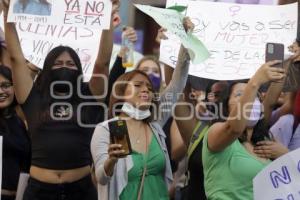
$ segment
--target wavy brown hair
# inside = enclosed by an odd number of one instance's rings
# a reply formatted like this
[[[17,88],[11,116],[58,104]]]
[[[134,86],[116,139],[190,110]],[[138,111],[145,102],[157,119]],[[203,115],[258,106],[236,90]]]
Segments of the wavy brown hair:
[[[127,88],[128,84],[135,76],[139,74],[144,76],[149,82],[151,85],[151,90],[153,87],[151,81],[147,75],[147,74],[139,70],[133,70],[133,71],[125,73],[118,78],[114,84],[112,90],[113,90],[110,96],[108,116],[110,118],[112,118],[121,113],[119,112],[114,112],[115,109],[120,110],[124,102],[125,102],[123,98],[120,97],[124,97],[126,88]],[[150,122],[154,120],[156,116],[154,112],[153,111],[153,106],[157,106],[155,107],[158,108],[158,102],[154,100],[154,98],[153,97],[150,108],[151,115],[150,117],[145,119],[144,121],[146,122]]]

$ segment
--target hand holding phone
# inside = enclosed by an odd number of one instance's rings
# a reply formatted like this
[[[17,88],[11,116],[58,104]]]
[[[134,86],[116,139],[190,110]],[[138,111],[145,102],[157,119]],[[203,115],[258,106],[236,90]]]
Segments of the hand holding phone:
[[[267,43],[266,45],[265,62],[268,62],[274,60],[280,60],[283,62],[276,64],[272,66],[275,67],[283,68],[284,52],[284,45],[279,43]]]
[[[132,150],[130,141],[127,127],[126,122],[125,120],[116,120],[108,123],[109,127],[110,133],[111,144],[115,144],[116,148],[120,146],[117,145],[121,145],[121,148],[116,150],[119,151],[124,150],[121,155],[118,156],[120,157],[124,157],[132,153]]]

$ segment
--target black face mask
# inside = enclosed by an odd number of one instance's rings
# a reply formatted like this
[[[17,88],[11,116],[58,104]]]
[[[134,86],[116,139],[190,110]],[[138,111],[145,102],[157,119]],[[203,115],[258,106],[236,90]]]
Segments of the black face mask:
[[[52,83],[56,81],[63,81],[67,82],[71,84],[73,88],[73,92],[76,91],[77,91],[77,78],[78,78],[80,74],[79,70],[68,69],[68,68],[63,67],[61,68],[55,69],[51,71],[51,77]],[[70,85],[65,83],[58,83],[54,85],[54,91],[61,93],[69,93],[70,91]]]

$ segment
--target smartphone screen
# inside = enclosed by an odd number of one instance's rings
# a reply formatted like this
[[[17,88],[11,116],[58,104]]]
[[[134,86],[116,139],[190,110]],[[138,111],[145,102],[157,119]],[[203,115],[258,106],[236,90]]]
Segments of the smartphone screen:
[[[122,149],[125,150],[124,157],[130,154],[131,154],[132,150],[129,136],[127,127],[126,122],[125,120],[117,120],[109,122],[109,126],[111,143],[116,144],[120,144],[122,145]]]
[[[275,67],[279,67],[283,68],[284,52],[284,45],[279,43],[267,43],[266,45],[266,49],[265,60],[266,62],[274,60],[280,60],[283,62],[272,66]]]

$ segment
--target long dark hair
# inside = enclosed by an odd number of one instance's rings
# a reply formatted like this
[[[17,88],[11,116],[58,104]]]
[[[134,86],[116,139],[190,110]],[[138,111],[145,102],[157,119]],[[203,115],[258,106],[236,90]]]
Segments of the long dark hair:
[[[43,119],[45,115],[49,116],[49,113],[47,111],[50,105],[54,100],[51,96],[50,91],[50,87],[52,80],[52,68],[55,62],[55,61],[62,53],[67,52],[73,60],[78,70],[80,75],[76,78],[83,74],[82,67],[79,56],[78,55],[71,47],[65,46],[57,46],[50,51],[46,57],[44,62],[43,69],[39,74],[35,83],[34,86],[37,90],[43,100],[40,110],[40,113]],[[72,103],[77,103],[81,101],[77,94],[77,88],[76,88],[72,91],[76,93],[72,97]],[[77,85],[79,87],[83,83],[82,78],[81,80],[81,84]]]
[[[49,91],[49,89],[51,82],[51,71],[56,59],[63,53],[66,52],[68,52],[71,57],[74,61],[81,75],[82,74],[83,74],[82,66],[78,55],[71,47],[65,46],[57,46],[50,51],[46,57],[44,62],[43,69],[39,75],[36,81],[37,89],[41,92]]]
[[[214,113],[216,112],[217,116],[213,116],[216,117],[212,119],[210,123],[213,124],[217,122],[223,122],[225,121],[224,117],[226,117],[227,118],[229,113],[228,108],[228,99],[230,95],[230,90],[229,85],[227,81],[219,81],[211,80],[211,81],[208,85],[208,86],[206,90],[206,97],[205,101],[209,102],[208,101],[208,95],[211,91],[214,84],[219,84],[220,89],[219,97],[218,101],[216,102],[215,103],[217,107],[217,110],[215,110],[213,106],[211,109],[208,106],[208,110]]]

